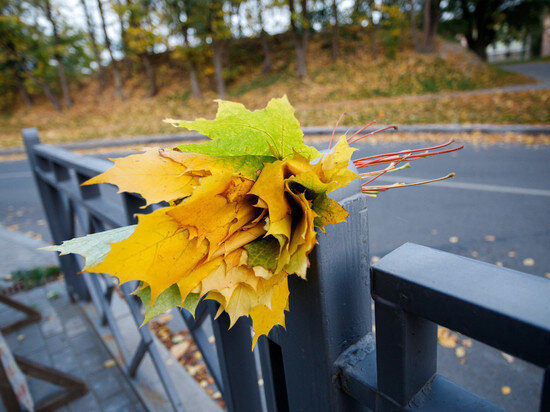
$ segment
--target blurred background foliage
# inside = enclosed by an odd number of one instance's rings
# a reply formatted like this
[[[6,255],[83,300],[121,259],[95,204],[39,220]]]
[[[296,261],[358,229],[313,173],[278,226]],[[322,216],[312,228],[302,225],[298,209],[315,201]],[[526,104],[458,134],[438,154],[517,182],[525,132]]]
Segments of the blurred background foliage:
[[[519,44],[522,58],[536,58],[540,53],[544,16],[550,11],[546,0],[0,0],[0,122],[4,131],[0,136],[0,147],[13,144],[5,136],[24,126],[40,126],[40,118],[56,119],[68,126],[73,138],[142,134],[167,131],[156,127],[145,127],[140,119],[123,120],[130,115],[142,112],[185,115],[192,108],[194,114],[208,114],[207,104],[213,97],[232,98],[259,107],[269,98],[287,92],[296,105],[493,87],[530,82],[527,78],[506,72],[485,63],[497,46]],[[58,140],[69,138],[56,132]],[[71,113],[60,117],[55,112]]]

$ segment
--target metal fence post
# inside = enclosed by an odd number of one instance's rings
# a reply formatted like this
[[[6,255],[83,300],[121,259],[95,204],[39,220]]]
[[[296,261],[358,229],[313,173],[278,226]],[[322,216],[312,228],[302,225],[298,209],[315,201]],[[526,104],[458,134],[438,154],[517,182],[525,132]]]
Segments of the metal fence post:
[[[56,244],[73,237],[72,226],[69,222],[74,217],[65,215],[66,207],[65,200],[55,188],[38,178],[35,169],[40,168],[47,172],[53,169],[52,165],[39,160],[34,152],[34,146],[40,144],[37,128],[22,129],[23,140],[25,144],[28,158],[32,173],[40,195],[45,213],[48,220],[50,232],[53,240]],[[80,265],[75,255],[66,255],[58,257],[60,265],[65,277],[65,282],[69,295],[72,299],[89,300],[89,294],[84,280],[82,276],[78,275],[80,271]],[[63,175],[62,171],[58,170],[54,173],[58,176]]]
[[[359,181],[334,193],[334,198],[339,201],[349,213],[347,223],[326,227],[326,234],[318,233],[318,244],[310,257],[311,266],[308,270],[307,282],[295,276],[289,277],[290,299],[290,310],[286,315],[286,331],[280,330],[269,335],[271,339],[280,346],[280,355],[282,359],[288,404],[287,408],[292,411],[342,411],[365,410],[358,402],[339,389],[335,383],[335,371],[333,365],[340,353],[371,331],[372,318],[369,282],[368,239],[366,199],[360,192],[361,187]],[[270,357],[272,366],[278,366],[277,354],[278,348],[272,345],[268,353],[262,353],[264,383],[273,386],[273,381],[280,381],[281,377],[268,376],[269,370],[266,365]],[[281,403],[281,391],[276,391],[274,398]],[[265,344],[260,350],[266,351]]]
[[[212,323],[223,385],[223,398],[229,412],[256,412],[262,410],[255,359],[251,349],[252,345],[250,319],[242,316],[229,330],[229,316],[224,312]],[[210,302],[212,316],[216,313],[218,306],[215,302]]]

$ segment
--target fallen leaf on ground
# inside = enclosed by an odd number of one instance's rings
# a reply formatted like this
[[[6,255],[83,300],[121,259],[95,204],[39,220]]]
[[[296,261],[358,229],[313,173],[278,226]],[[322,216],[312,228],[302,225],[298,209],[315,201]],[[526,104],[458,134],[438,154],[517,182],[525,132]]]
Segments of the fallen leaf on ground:
[[[462,347],[457,347],[455,350],[455,355],[459,358],[463,358],[466,354],[466,350]]]
[[[184,341],[175,345],[170,348],[170,353],[177,359],[178,359],[187,351],[190,346],[190,342],[186,341]]]
[[[502,357],[509,363],[513,363],[515,359],[513,356],[503,352],[501,352]]]
[[[453,243],[458,243],[459,239],[459,238],[455,236],[451,236],[449,239],[449,242],[455,244]]]
[[[493,235],[487,235],[484,237],[485,241],[490,242],[494,242],[495,240],[495,236]]]
[[[441,346],[448,348],[455,348],[459,339],[457,335],[451,332],[448,328],[440,327],[438,329],[438,341]]]
[[[116,363],[114,359],[107,359],[103,364],[104,368],[110,368],[116,365]]]
[[[535,264],[535,260],[532,258],[527,258],[523,260],[523,265],[526,266],[534,266]]]
[[[502,386],[501,389],[501,393],[504,395],[509,395],[511,392],[511,388],[508,386]]]

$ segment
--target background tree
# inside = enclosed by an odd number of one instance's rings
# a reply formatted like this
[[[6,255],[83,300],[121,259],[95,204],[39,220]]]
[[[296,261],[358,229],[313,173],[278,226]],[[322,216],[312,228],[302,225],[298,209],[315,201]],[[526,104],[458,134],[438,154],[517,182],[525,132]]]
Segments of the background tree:
[[[38,0],[37,4],[42,9],[52,28],[53,50],[53,57],[57,63],[57,70],[62,93],[65,106],[68,108],[72,107],[73,101],[70,92],[63,56],[64,51],[63,44],[60,33],[59,24],[57,20],[59,16],[53,8],[50,0]]]
[[[112,69],[115,88],[115,94],[120,98],[124,100],[125,96],[123,90],[123,84],[118,62],[114,57],[112,44],[108,33],[103,6],[102,0],[97,0],[97,4],[102,26],[104,37],[105,46],[109,54],[111,61],[111,69]],[[122,32],[121,35],[121,43],[122,41]]]
[[[296,64],[298,77],[303,79],[308,77],[307,64],[307,50],[310,24],[307,6],[307,0],[301,0],[301,12],[298,12],[295,6],[295,0],[287,0],[290,13],[290,27],[296,53]]]
[[[176,49],[177,57],[182,57],[185,63],[185,67],[189,74],[189,81],[193,97],[198,98],[202,96],[197,74],[197,61],[196,50],[190,45],[190,31],[200,23],[199,16],[201,12],[199,5],[196,0],[162,0],[161,5],[163,12],[163,19],[168,26],[172,35],[179,37],[183,39],[183,46]]]
[[[502,12],[501,8],[506,0],[449,0],[448,4],[445,10],[453,16],[446,24],[448,30],[457,33],[462,34],[466,39],[468,47],[482,59],[487,60],[486,48],[496,39],[497,28]]]
[[[101,93],[105,90],[106,86],[106,78],[101,59],[98,44],[96,40],[94,24],[93,23],[85,0],[80,0],[84,13],[86,22],[87,30],[94,58],[95,61],[98,67],[98,77],[99,85],[98,92]]]
[[[432,53],[435,49],[435,37],[437,33],[441,16],[440,5],[440,0],[424,0],[423,13],[423,21],[422,42],[418,50],[423,53]]]
[[[153,5],[151,1],[147,0],[137,0],[133,2],[128,1],[126,7],[128,14],[128,26],[126,30],[126,37],[128,51],[139,59],[149,82],[148,93],[149,97],[156,95],[158,91],[156,80],[155,72],[149,56],[154,53],[154,46],[163,40],[154,32],[155,25],[152,19],[153,15]]]
[[[332,33],[332,46],[331,50],[333,59],[337,59],[339,55],[340,51],[339,42],[339,14],[337,0],[332,0],[332,8],[331,6],[333,18]]]
[[[272,71],[273,67],[270,48],[268,42],[268,37],[264,27],[263,12],[265,8],[262,0],[256,0],[257,15],[257,19],[259,28],[259,34],[260,42],[262,50],[264,57],[262,68],[262,73],[266,74]]]

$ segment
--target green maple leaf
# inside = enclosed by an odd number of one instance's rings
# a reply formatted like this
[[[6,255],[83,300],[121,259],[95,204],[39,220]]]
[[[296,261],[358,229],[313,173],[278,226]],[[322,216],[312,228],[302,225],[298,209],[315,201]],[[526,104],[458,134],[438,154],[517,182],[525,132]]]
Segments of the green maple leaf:
[[[245,156],[212,156],[214,161],[230,170],[252,180],[255,180],[262,169],[265,163],[271,163],[277,159],[271,156],[265,156],[247,155]]]
[[[194,316],[200,297],[198,293],[190,293],[182,303],[181,295],[178,286],[174,284],[160,294],[151,307],[151,291],[149,286],[143,288],[139,288],[134,292],[142,301],[146,311],[142,325],[146,323],[153,318],[167,311],[174,307],[181,307],[189,311]]]
[[[249,111],[240,103],[218,100],[218,111],[215,120],[209,120],[201,118],[194,121],[190,121],[167,119],[165,121],[175,126],[197,131],[207,136],[212,140],[198,144],[183,144],[176,147],[183,152],[199,153],[214,156],[241,156],[246,155],[274,157],[280,159],[291,158],[296,153],[310,160],[317,158],[321,155],[315,148],[305,145],[303,141],[303,134],[299,122],[294,115],[294,111],[285,94],[282,98],[272,99],[264,110]]]
[[[279,256],[280,248],[279,240],[272,236],[258,239],[245,245],[244,247],[248,253],[248,264],[251,266],[261,266],[266,269],[274,271],[277,266],[277,260]]]
[[[111,244],[119,242],[126,239],[134,232],[136,225],[131,225],[96,233],[65,241],[60,245],[48,246],[40,249],[50,251],[58,251],[62,255],[66,255],[72,253],[79,254],[85,258],[85,264],[83,271],[102,262],[111,249]]]

